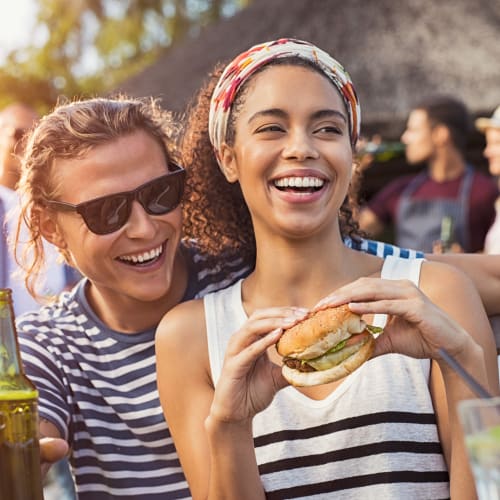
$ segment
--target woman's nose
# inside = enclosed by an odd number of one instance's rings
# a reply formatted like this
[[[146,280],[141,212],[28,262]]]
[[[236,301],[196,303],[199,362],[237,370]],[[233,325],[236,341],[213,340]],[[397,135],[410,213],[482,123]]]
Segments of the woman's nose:
[[[294,131],[294,132],[289,133],[282,155],[288,159],[294,159],[299,161],[303,161],[307,159],[313,159],[318,158],[319,154],[317,149],[314,144],[313,138],[305,131]]]

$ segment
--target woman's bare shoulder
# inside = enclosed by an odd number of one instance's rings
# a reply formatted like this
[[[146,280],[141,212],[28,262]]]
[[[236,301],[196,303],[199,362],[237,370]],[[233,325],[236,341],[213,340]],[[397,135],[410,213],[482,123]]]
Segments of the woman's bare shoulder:
[[[477,292],[471,280],[463,271],[452,265],[444,262],[430,261],[423,261],[419,286],[433,301],[441,301],[454,296],[455,300],[459,297],[467,298],[477,300],[478,296]]]
[[[179,349],[184,351],[187,345],[192,345],[197,344],[199,340],[204,338],[203,332],[205,331],[204,305],[202,299],[196,299],[180,303],[165,314],[159,324],[156,331],[156,344],[171,349]]]

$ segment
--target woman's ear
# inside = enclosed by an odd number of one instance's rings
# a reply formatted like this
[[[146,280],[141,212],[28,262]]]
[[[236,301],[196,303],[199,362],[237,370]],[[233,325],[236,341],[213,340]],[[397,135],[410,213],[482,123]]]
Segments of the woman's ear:
[[[220,159],[221,169],[226,178],[228,182],[233,183],[238,182],[238,173],[236,163],[236,159],[234,149],[225,143],[221,146],[220,155]]]
[[[50,212],[47,210],[39,210],[37,215],[39,220],[39,224],[40,232],[44,239],[56,246],[63,251],[66,247],[66,242],[57,222],[55,214]]]

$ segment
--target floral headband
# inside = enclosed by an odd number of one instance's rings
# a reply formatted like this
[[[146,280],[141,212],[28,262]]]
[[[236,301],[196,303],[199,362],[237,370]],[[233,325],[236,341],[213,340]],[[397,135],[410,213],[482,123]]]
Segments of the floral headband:
[[[256,45],[239,55],[230,63],[225,68],[215,88],[210,102],[209,123],[209,136],[218,161],[220,149],[226,138],[227,126],[232,104],[241,85],[259,68],[278,58],[297,57],[310,61],[315,64],[336,87],[342,96],[348,112],[351,144],[355,145],[360,131],[360,107],[354,87],[349,75],[341,64],[324,51],[308,42],[294,39],[283,38],[281,39]]]

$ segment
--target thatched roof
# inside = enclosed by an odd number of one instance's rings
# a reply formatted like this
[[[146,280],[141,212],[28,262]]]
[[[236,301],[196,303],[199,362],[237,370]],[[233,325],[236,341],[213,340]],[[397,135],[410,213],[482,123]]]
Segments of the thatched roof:
[[[189,39],[173,48],[162,58],[139,75],[122,85],[121,89],[135,96],[155,95],[162,98],[166,108],[181,111],[216,62],[228,60],[252,44],[286,36],[309,40],[326,50],[343,63],[352,76],[361,101],[364,129],[382,128],[386,135],[398,134],[412,104],[421,97],[430,93],[450,93],[462,98],[474,114],[491,112],[500,102],[500,2],[487,0],[350,0],[254,0],[253,4],[233,17],[206,28],[196,37]]]

